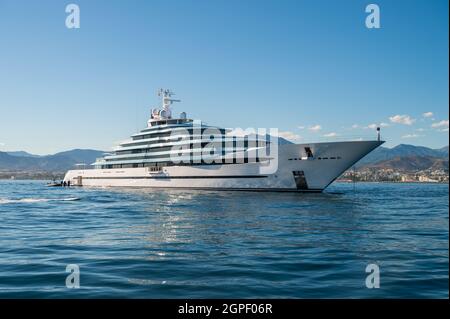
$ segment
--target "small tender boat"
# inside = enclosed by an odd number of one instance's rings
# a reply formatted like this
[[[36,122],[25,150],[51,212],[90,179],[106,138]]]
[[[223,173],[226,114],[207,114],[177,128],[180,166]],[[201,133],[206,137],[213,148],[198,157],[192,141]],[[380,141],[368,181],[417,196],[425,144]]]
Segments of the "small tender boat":
[[[54,181],[52,182],[47,183],[47,185],[45,186],[50,187],[60,187],[63,185],[61,184],[63,183]]]

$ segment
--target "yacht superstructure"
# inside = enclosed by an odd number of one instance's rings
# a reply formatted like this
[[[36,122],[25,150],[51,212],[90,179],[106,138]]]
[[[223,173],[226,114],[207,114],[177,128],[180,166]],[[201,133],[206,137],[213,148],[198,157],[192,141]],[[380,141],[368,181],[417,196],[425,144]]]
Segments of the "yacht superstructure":
[[[369,141],[356,141],[294,144],[277,138],[277,132],[260,130],[249,130],[247,134],[236,135],[230,130],[189,119],[184,111],[176,118],[172,116],[171,104],[181,101],[172,98],[175,93],[166,89],[161,89],[158,94],[162,99],[162,108],[153,108],[146,127],[129,139],[120,143],[112,152],[97,160],[91,169],[75,169],[67,172],[64,181],[80,186],[123,186],[202,189],[258,190],[277,191],[322,191],[346,170],[371,151],[383,143],[380,139]]]

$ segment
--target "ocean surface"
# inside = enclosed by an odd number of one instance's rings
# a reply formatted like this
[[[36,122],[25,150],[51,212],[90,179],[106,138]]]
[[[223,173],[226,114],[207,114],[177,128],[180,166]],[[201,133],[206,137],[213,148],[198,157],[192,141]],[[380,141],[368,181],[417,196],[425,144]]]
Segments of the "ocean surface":
[[[449,210],[448,185],[424,184],[390,184],[376,183],[334,184],[323,194],[311,194],[136,189],[100,188],[48,188],[43,181],[0,181],[0,298],[300,298],[449,298]],[[369,263],[379,266],[380,288],[366,288],[366,267]],[[80,288],[66,288],[66,266],[73,263],[79,267]]]

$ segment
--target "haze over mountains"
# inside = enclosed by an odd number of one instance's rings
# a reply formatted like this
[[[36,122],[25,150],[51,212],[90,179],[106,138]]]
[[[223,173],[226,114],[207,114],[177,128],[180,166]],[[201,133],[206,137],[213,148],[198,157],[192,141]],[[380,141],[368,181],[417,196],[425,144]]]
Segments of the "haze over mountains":
[[[96,158],[100,157],[106,152],[102,151],[85,149],[75,149],[69,151],[57,153],[53,155],[39,156],[22,151],[8,152],[0,152],[0,170],[9,170],[13,171],[20,170],[27,170],[25,171],[35,170],[53,172],[59,172],[67,170],[74,167],[75,164],[83,163],[90,164],[94,162]]]
[[[361,166],[376,163],[382,161],[390,160],[394,158],[401,157],[422,157],[445,158],[449,158],[449,145],[439,149],[433,149],[426,147],[420,146],[416,146],[405,144],[400,144],[392,148],[379,147],[358,162],[356,166]]]
[[[448,168],[449,146],[438,149],[433,149],[421,146],[417,146],[401,144],[393,148],[380,147],[358,162],[356,166],[361,167],[370,166],[384,168],[388,167],[396,169],[409,170],[413,170],[426,169],[434,166]],[[96,158],[100,157],[105,153],[104,151],[85,149],[76,149],[68,151],[57,153],[53,155],[39,156],[22,151],[6,152],[0,152],[0,171],[34,171],[57,172],[63,172],[74,167],[75,164],[83,163],[90,164],[94,162]]]
[[[405,157],[397,157],[364,166],[364,167],[375,168],[389,168],[394,170],[398,172],[414,172],[426,170],[430,170],[435,171],[439,170],[448,171],[449,163],[447,158],[441,158],[421,156],[409,156]]]
[[[449,168],[449,148],[448,146],[438,149],[433,149],[425,147],[401,144],[391,149],[390,148],[380,147],[369,154],[355,165],[357,169],[361,168],[384,169],[392,169],[397,172],[407,172],[411,173],[426,170],[442,170],[448,172]]]

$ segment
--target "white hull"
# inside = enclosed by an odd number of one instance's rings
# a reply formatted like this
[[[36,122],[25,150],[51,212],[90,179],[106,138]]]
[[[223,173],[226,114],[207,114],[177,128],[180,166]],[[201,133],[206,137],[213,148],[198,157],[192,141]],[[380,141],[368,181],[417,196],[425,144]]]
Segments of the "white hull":
[[[322,191],[346,170],[371,151],[383,143],[379,141],[352,141],[348,142],[315,143],[279,145],[278,169],[274,174],[260,174],[260,163],[186,166],[167,166],[160,172],[151,172],[148,167],[134,168],[69,170],[64,178],[66,182],[70,181],[72,185],[99,187],[142,187],[165,188],[212,189],[283,191]],[[314,158],[301,158],[304,147],[310,147],[314,155]],[[300,185],[294,176],[294,172],[300,171],[305,182]]]

